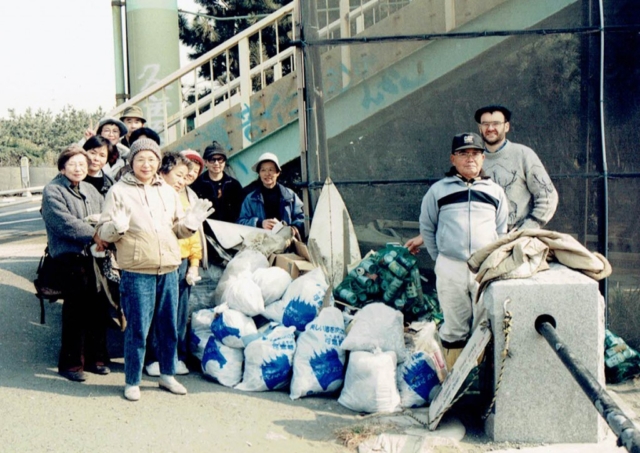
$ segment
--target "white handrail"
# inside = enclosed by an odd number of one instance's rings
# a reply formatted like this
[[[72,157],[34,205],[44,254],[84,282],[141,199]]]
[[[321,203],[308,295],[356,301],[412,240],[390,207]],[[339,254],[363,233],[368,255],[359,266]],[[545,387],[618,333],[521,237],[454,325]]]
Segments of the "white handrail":
[[[311,0],[294,0],[200,57],[174,73],[167,76],[110,112],[110,116],[117,117],[127,107],[136,104],[147,108],[147,117],[151,120],[149,125],[162,135],[164,145],[169,145],[189,131],[188,127],[197,128],[216,115],[241,103],[247,103],[255,88],[261,90],[288,74],[296,70],[294,59],[295,47],[288,46],[281,50],[276,41],[276,54],[265,61],[261,52],[258,63],[252,66],[247,50],[251,38],[262,44],[262,31],[275,26],[276,34],[279,35],[278,26],[284,22],[288,28],[293,28],[294,10],[299,1],[313,1]],[[388,0],[369,0],[348,11],[347,18],[348,24],[356,23],[356,33],[361,31],[367,26],[374,24],[391,13],[388,9],[385,14],[376,13],[376,6],[389,4]],[[217,77],[224,80],[223,85],[216,87],[215,74],[204,85],[205,80],[199,75],[201,68],[206,65],[212,74],[214,60],[221,57],[227,59],[226,71]],[[171,110],[169,97],[166,91],[173,89],[173,84],[179,84],[178,95],[178,106]],[[321,37],[327,36],[340,26],[340,20],[329,23],[319,31]],[[238,63],[238,68],[233,71],[230,67],[230,51],[238,49],[236,57],[242,59]],[[184,89],[187,85],[196,99],[186,104]],[[411,2],[411,0],[397,0],[393,5],[401,7]],[[372,11],[376,17],[372,20],[364,20],[364,15]],[[151,106],[156,113],[157,123],[149,111]],[[205,87],[209,92],[200,97],[200,91]],[[243,148],[251,143],[244,137]],[[192,82],[183,86],[183,79],[187,79]],[[253,84],[254,79],[260,82],[256,88]],[[283,66],[289,70],[283,75]],[[189,118],[193,122],[188,125]]]

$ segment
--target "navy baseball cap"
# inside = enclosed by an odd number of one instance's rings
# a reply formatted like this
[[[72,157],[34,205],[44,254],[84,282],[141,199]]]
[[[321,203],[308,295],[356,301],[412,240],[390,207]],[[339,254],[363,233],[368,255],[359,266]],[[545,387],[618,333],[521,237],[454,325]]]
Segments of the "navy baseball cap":
[[[484,142],[482,138],[477,134],[471,132],[468,132],[455,135],[452,142],[452,148],[451,152],[452,154],[459,150],[468,149],[475,149],[484,150]]]

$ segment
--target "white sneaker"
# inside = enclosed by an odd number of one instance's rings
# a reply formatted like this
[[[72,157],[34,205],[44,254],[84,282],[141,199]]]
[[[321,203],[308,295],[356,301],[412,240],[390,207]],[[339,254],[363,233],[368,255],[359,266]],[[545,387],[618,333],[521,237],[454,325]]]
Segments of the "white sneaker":
[[[183,361],[179,360],[178,361],[175,366],[176,374],[179,375],[185,375],[189,374],[189,370],[185,363]]]
[[[140,388],[139,386],[129,385],[125,385],[124,394],[124,396],[127,400],[132,401],[138,401],[140,398]]]
[[[176,377],[169,375],[161,375],[158,382],[159,383],[159,387],[169,391],[174,394],[181,395],[187,395],[187,389],[174,378]]]
[[[154,377],[159,377],[161,373],[160,372],[159,362],[153,362],[146,366],[145,365],[145,370],[148,375]]]

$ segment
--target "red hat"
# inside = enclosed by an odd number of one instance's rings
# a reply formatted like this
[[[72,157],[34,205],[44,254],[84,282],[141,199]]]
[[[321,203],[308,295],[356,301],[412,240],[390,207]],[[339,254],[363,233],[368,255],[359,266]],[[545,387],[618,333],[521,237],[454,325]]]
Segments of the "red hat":
[[[187,149],[180,152],[180,154],[187,158],[188,159],[200,165],[200,174],[205,168],[205,166],[204,161],[200,155],[197,151],[191,149]]]

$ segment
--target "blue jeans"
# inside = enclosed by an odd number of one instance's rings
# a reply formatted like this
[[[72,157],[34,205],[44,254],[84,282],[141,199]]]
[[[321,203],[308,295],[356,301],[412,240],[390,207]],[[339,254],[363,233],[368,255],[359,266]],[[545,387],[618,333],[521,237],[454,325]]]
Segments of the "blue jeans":
[[[178,293],[177,270],[161,275],[145,274],[122,271],[120,287],[121,304],[127,321],[124,338],[125,381],[126,385],[139,385],[141,379],[147,338],[153,319],[155,326],[155,331],[157,342],[157,351],[161,374],[174,375],[177,356],[177,339],[176,322],[178,299]]]
[[[178,277],[179,299],[177,311],[177,325],[178,345],[177,347],[179,360],[186,361],[188,354],[187,331],[189,311],[188,309],[191,290],[191,286],[186,281],[186,275],[189,265],[189,259],[183,259],[178,269]]]
[[[186,283],[186,275],[189,264],[189,259],[183,259],[177,271],[178,275],[178,295],[177,318],[177,349],[178,359],[185,362],[188,356],[188,351],[187,332],[189,311],[188,310],[188,304],[191,291],[191,286]],[[158,341],[155,331],[155,321],[152,321],[151,327],[146,344],[146,353],[144,363],[145,366],[158,361],[157,347]]]

